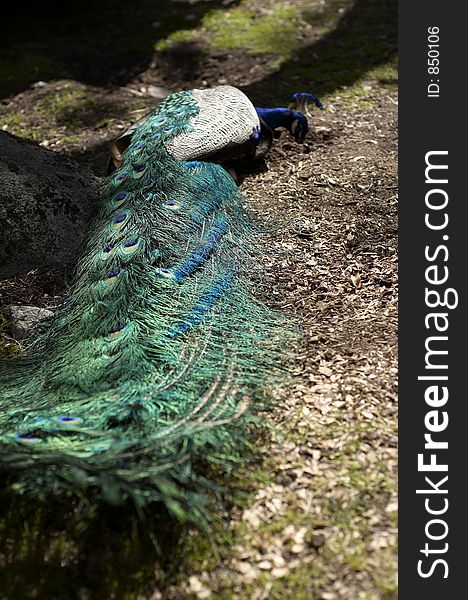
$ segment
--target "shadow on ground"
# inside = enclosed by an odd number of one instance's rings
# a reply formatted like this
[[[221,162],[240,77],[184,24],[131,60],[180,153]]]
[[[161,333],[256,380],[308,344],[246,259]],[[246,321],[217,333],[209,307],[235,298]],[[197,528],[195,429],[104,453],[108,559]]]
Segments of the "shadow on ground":
[[[118,3],[108,0],[91,4],[81,0],[74,0],[65,4],[56,1],[34,6],[26,20],[22,10],[10,6],[3,20],[9,24],[1,42],[5,49],[0,64],[0,95],[4,96],[22,91],[37,80],[69,78],[88,84],[103,86],[123,85],[151,65],[155,43],[176,31],[196,29],[208,11],[235,6],[239,1],[214,0],[192,3],[169,0],[140,0],[130,3]],[[299,50],[276,71],[251,85],[245,86],[245,91],[255,99],[279,100],[288,98],[292,88],[313,89],[324,96],[344,86],[350,86],[368,70],[391,59],[397,52],[397,3],[393,0],[357,0],[343,15],[334,30],[310,45]],[[167,80],[173,74],[173,87],[189,85],[200,74],[207,51],[196,44],[183,42],[174,45],[166,53],[166,65],[161,67]],[[316,15],[311,11],[305,13],[305,20],[314,26]],[[224,61],[222,68],[229,72],[229,64]],[[179,65],[186,65],[187,69],[182,69],[182,81]],[[332,3],[330,10],[337,10]]]
[[[1,541],[0,564],[1,598],[46,598],[50,600],[85,600],[93,598],[134,598],[138,592],[150,598],[157,581],[160,587],[170,586],[187,531],[161,510],[145,520],[139,519],[133,507],[114,508],[107,506],[90,515],[82,515],[80,520],[74,508],[49,502],[45,505],[25,501],[7,503],[0,512],[0,537]]]
[[[174,31],[196,27],[207,11],[227,5],[235,5],[237,1],[210,0],[202,2],[183,2],[172,0],[135,0],[130,2],[71,0],[65,2],[53,0],[46,3],[33,3],[25,14],[24,6],[19,3],[10,3],[2,9],[2,21],[5,26],[1,36],[2,56],[0,63],[0,98],[18,93],[39,80],[72,79],[83,83],[104,86],[123,85],[149,66],[154,53],[154,43]]]
[[[397,52],[397,3],[393,0],[356,0],[352,7],[341,17],[335,29],[321,38],[316,42],[298,51],[276,71],[267,77],[246,87],[242,90],[255,101],[288,101],[293,91],[312,91],[320,96],[326,96],[346,86],[351,86],[367,72],[373,68],[386,63],[395,57]],[[382,81],[379,83],[395,83],[395,81]]]

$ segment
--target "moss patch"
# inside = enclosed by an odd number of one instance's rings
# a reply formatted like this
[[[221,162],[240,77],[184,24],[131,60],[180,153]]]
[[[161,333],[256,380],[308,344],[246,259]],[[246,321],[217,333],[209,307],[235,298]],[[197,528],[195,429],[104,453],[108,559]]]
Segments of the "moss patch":
[[[0,361],[6,359],[10,358],[20,353],[21,349],[20,345],[13,339],[8,335],[8,329],[11,323],[4,314],[0,312]]]
[[[52,150],[60,151],[81,150],[90,139],[99,139],[105,144],[127,127],[129,122],[138,117],[149,106],[137,98],[126,93],[125,101],[119,101],[118,94],[113,90],[100,89],[73,81],[62,80],[23,94],[23,102],[6,107],[0,106],[0,127],[13,135],[30,139]]]
[[[185,41],[201,40],[210,46],[222,49],[242,49],[255,54],[274,54],[284,59],[288,58],[301,43],[307,24],[303,19],[299,7],[285,2],[269,2],[264,5],[255,7],[251,0],[242,2],[239,6],[229,10],[212,10],[203,19],[200,28],[189,30],[179,30],[157,43],[155,47],[159,50],[165,50],[175,43]]]

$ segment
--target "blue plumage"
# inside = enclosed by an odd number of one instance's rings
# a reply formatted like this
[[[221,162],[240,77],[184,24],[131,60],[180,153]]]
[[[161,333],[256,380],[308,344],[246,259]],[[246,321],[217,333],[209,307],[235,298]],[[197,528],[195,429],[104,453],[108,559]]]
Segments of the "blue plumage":
[[[313,94],[297,92],[292,96],[298,106],[298,110],[283,107],[271,108],[266,108],[256,107],[256,111],[261,121],[267,125],[273,131],[280,127],[286,128],[294,137],[297,142],[302,143],[304,140],[309,130],[308,122],[306,118],[302,113],[308,102],[312,102],[323,111],[324,108],[319,99]]]

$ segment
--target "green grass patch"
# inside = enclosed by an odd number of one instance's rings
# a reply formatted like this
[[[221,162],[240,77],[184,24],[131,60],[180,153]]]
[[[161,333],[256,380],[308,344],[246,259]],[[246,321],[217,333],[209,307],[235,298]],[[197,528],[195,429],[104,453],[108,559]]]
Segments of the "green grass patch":
[[[112,120],[109,115],[115,113],[117,106],[116,102],[108,99],[102,95],[93,94],[83,86],[76,84],[70,84],[57,92],[52,92],[47,94],[36,103],[35,111],[40,118],[49,123],[54,123],[58,126],[64,126],[72,128],[89,126],[91,124],[96,127],[108,125]]]
[[[97,91],[93,88],[73,81],[59,81],[54,89],[50,87],[40,95],[30,109],[25,107],[15,110],[0,107],[0,127],[12,134],[38,142],[45,140],[54,141],[60,141],[62,147],[77,145],[84,138],[90,135],[90,131],[98,129],[112,129],[116,119],[131,119],[131,111],[139,104],[139,100],[133,101],[127,105],[121,106],[115,99],[109,98],[107,91]]]
[[[278,4],[269,12],[264,15],[257,14],[240,6],[230,11],[215,11],[208,14],[203,21],[203,25],[207,28],[210,41],[219,48],[229,49],[244,48],[254,53],[271,53],[289,56],[298,43],[297,34],[301,24],[300,14],[296,6]]]
[[[297,6],[282,2],[276,2],[272,4],[270,9],[261,11],[251,8],[252,4],[249,0],[230,10],[221,9],[213,10],[206,14],[203,19],[200,28],[188,30],[178,30],[156,44],[155,48],[162,51],[170,49],[175,43],[197,40],[201,40],[209,46],[228,50],[233,49],[242,49],[254,54],[260,54],[267,53],[276,55],[284,59],[288,58],[300,44],[301,36],[306,25]]]

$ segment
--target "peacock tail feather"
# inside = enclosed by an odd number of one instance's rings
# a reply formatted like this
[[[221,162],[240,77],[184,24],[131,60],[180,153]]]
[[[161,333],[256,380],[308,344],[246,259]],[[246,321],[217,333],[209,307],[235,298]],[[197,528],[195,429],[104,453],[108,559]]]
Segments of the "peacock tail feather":
[[[217,485],[206,477],[205,464],[221,470],[242,461],[242,445],[266,383],[270,384],[277,377],[280,342],[286,334],[280,317],[254,298],[249,280],[257,265],[252,240],[254,231],[238,189],[226,171],[216,163],[176,158],[169,150],[192,131],[201,111],[196,92],[178,92],[168,97],[135,131],[118,169],[107,178],[102,195],[102,203],[88,236],[69,298],[45,332],[33,341],[22,356],[4,363],[0,371],[0,463],[13,493],[44,497],[76,494],[118,505],[131,499],[139,508],[160,501],[175,518],[201,523],[210,518],[206,506]]]

